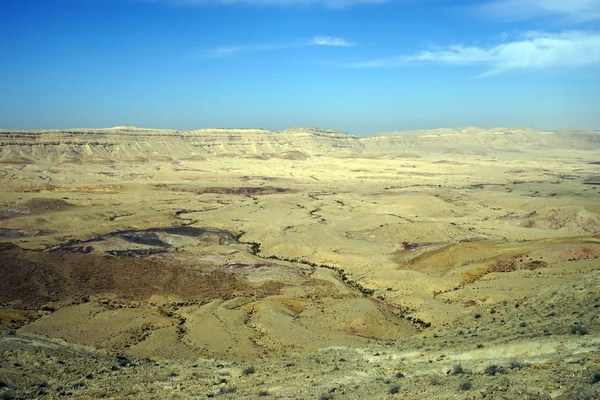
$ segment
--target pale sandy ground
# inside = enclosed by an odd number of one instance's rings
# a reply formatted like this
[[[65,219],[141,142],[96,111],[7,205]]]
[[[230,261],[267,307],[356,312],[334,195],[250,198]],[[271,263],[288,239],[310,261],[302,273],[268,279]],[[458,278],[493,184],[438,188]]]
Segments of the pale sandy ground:
[[[2,324],[0,380],[15,396],[52,398],[70,392],[76,398],[201,398],[220,396],[231,398],[387,398],[396,383],[402,398],[597,398],[599,392],[587,381],[600,367],[598,307],[600,296],[600,186],[582,183],[600,172],[594,151],[574,150],[561,156],[544,152],[476,155],[431,153],[350,157],[314,155],[295,160],[226,156],[197,159],[138,159],[104,164],[102,159],[21,160],[13,158],[0,168],[0,240],[26,249],[6,248],[2,254],[7,279],[0,286]],[[530,364],[490,377],[484,371],[489,364],[507,366],[514,361]],[[111,371],[115,353],[130,358],[132,365]],[[192,234],[159,229],[184,225],[205,230]],[[468,375],[447,373],[459,361],[474,372]],[[38,379],[30,376],[33,367],[18,359],[30,359],[40,370]],[[570,334],[574,324],[586,327],[587,335]],[[114,252],[122,250],[147,251],[136,255]],[[460,391],[459,384],[469,381],[473,388]],[[251,365],[256,373],[242,372]],[[56,361],[66,358],[57,371]]]

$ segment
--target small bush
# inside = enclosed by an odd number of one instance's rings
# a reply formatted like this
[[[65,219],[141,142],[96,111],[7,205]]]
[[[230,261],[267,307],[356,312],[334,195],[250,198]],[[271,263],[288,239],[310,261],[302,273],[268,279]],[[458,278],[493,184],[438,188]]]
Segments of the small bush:
[[[453,366],[452,375],[464,375],[471,374],[471,371],[467,369],[466,369],[460,364],[456,364]]]
[[[580,324],[576,324],[572,325],[570,330],[571,334],[576,335],[574,334],[585,335],[589,333],[587,328],[584,325]]]
[[[590,380],[590,384],[595,384],[600,382],[600,370],[598,371],[597,371],[591,376]]]
[[[268,391],[264,390],[258,392],[258,396],[262,397],[266,397],[270,395]]]
[[[254,374],[256,371],[254,366],[249,366],[243,370],[243,374],[246,375]]]
[[[506,373],[506,369],[504,367],[496,365],[489,365],[485,370],[485,374],[489,376],[494,376],[498,374],[504,374]]]
[[[438,376],[431,376],[430,379],[430,384],[433,386],[437,386],[441,384],[442,383]]]
[[[233,386],[223,386],[219,388],[219,394],[228,394],[236,392],[236,388]]]
[[[515,369],[519,370],[522,368],[528,367],[530,365],[527,363],[521,362],[517,360],[511,360],[509,364],[509,368],[511,369]]]
[[[117,356],[117,364],[121,367],[125,367],[132,363],[132,362],[128,357],[122,356]]]
[[[325,394],[322,394],[319,398],[319,400],[333,400],[333,394],[329,393]]]
[[[472,389],[472,384],[468,381],[464,381],[459,384],[459,389],[463,391],[467,391]]]
[[[399,393],[400,389],[400,386],[398,385],[394,385],[390,387],[389,392],[389,393],[394,395],[395,394]]]

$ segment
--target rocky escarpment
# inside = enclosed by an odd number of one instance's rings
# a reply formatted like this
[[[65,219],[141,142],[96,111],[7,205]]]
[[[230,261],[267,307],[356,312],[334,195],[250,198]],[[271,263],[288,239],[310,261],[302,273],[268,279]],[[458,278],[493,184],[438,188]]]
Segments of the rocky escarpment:
[[[298,154],[285,154],[291,152],[301,152],[306,155],[323,154],[343,147],[353,152],[363,150],[359,138],[345,133],[315,129],[294,129],[281,132],[274,132],[258,129],[207,129],[187,131],[143,129],[131,127],[117,127],[106,129],[81,129],[38,131],[0,131],[1,158],[6,163],[24,163],[33,159],[44,159],[61,163],[78,162],[105,163],[117,161],[134,162],[141,162],[149,160],[168,161],[172,159],[201,158],[209,156],[230,155],[239,155],[280,156],[280,158],[299,158]]]
[[[345,156],[418,153],[423,151],[437,153],[449,152],[471,154],[483,154],[490,150],[511,152],[540,151],[547,155],[566,150],[589,150],[600,149],[600,134],[596,132],[545,132],[532,128],[510,129],[506,128],[484,129],[475,127],[421,131],[394,132],[360,137],[341,132],[314,128],[294,128],[276,132],[260,129],[206,129],[187,131],[148,129],[122,126],[108,129],[79,129],[34,131],[0,130],[0,162],[7,164],[25,164],[33,160],[45,160],[60,163],[97,163],[163,161],[194,159],[201,159],[212,156],[230,155],[245,157],[303,159],[310,156],[331,155]]]

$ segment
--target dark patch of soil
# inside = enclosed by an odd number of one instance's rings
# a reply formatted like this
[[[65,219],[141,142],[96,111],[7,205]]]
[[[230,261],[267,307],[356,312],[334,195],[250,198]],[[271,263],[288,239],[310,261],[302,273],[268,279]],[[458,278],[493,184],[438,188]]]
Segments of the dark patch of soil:
[[[276,154],[270,154],[269,157],[274,158],[289,160],[297,160],[302,161],[306,160],[309,156],[299,151],[286,151],[288,152],[284,152]]]
[[[160,261],[130,257],[117,257],[100,254],[84,254],[54,253],[26,250],[9,243],[0,243],[0,300],[0,304],[7,305],[19,309],[38,309],[48,302],[68,303],[92,295],[114,294],[118,299],[143,301],[153,295],[166,296],[176,296],[185,301],[201,301],[219,298],[225,299],[240,296],[259,296],[277,291],[278,287],[267,286],[264,290],[254,288],[246,284],[244,280],[235,274],[221,271],[202,272]]]
[[[143,258],[159,254],[167,254],[168,252],[167,250],[159,249],[142,249],[140,250],[114,250],[106,251],[105,253],[113,256],[122,257],[134,257]]]
[[[27,235],[20,229],[16,229],[0,228],[0,238],[17,238],[26,237]]]
[[[39,213],[51,211],[59,211],[74,207],[74,205],[62,199],[48,198],[32,198],[23,204],[24,208],[25,207],[33,213]]]
[[[411,250],[415,250],[430,247],[435,245],[439,243],[435,243],[429,242],[420,243],[406,242],[402,242],[403,251],[404,250],[408,251]]]
[[[269,186],[253,187],[211,187],[195,188],[171,187],[164,185],[157,185],[157,188],[164,189],[174,192],[190,192],[197,195],[208,194],[217,194],[240,195],[250,196],[257,195],[267,195],[272,194],[293,192],[293,189]]]
[[[191,237],[200,237],[204,235],[217,235],[219,238],[219,244],[226,246],[230,244],[238,242],[237,235],[232,232],[215,228],[208,228],[183,226],[179,227],[151,228],[144,230],[129,230],[113,232],[82,241],[70,241],[59,246],[48,250],[50,252],[73,253],[89,253],[94,249],[90,246],[81,246],[95,242],[102,241],[108,238],[117,237],[132,243],[154,246],[164,249],[171,247],[171,244],[167,243],[160,239],[158,233],[161,233]],[[137,251],[129,250],[124,250],[130,254],[123,253],[118,255],[140,256],[143,253],[133,254]],[[160,253],[165,251],[157,249],[152,254]]]

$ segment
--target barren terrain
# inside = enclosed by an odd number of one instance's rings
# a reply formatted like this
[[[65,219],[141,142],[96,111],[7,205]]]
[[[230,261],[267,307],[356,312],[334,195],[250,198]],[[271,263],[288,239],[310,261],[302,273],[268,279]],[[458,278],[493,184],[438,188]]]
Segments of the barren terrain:
[[[600,389],[600,132],[543,132],[532,128],[487,130],[476,128],[384,133],[366,138],[306,127],[280,131],[211,129],[185,132],[118,127],[104,130],[0,131],[0,397],[5,398],[102,398],[161,399],[224,398],[339,399],[388,398],[599,399]]]

